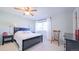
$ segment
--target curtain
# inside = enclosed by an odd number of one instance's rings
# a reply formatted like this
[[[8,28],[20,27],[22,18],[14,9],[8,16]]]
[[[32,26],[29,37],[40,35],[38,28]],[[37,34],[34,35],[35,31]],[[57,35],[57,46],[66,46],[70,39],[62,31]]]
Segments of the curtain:
[[[36,21],[35,31],[39,33],[42,33],[44,37],[44,39],[51,40],[52,32],[52,22],[51,17],[50,17],[46,19],[41,21]]]
[[[50,40],[52,39],[52,18],[50,16],[47,20],[47,26],[48,24],[47,33],[47,39]]]

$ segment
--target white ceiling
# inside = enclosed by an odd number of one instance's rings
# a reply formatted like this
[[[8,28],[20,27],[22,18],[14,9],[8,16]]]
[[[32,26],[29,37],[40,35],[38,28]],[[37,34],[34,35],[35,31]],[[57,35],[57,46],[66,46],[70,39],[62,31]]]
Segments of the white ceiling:
[[[72,13],[74,8],[72,7],[33,7],[34,9],[38,9],[36,10],[38,11],[34,12],[34,16],[28,15],[24,15],[20,13],[12,7],[0,7],[0,10],[4,11],[17,15],[27,18],[29,18],[34,20],[38,20],[45,19],[50,16],[60,15],[58,14],[63,13]]]

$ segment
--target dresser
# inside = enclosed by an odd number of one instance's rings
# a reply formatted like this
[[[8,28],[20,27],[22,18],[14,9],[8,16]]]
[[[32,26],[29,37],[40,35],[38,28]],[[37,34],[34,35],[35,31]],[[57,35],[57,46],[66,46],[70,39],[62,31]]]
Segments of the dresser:
[[[66,42],[65,47],[67,52],[68,51],[79,51],[79,41],[78,41],[74,39],[73,38],[73,34],[67,33],[66,33],[64,37],[64,38]]]

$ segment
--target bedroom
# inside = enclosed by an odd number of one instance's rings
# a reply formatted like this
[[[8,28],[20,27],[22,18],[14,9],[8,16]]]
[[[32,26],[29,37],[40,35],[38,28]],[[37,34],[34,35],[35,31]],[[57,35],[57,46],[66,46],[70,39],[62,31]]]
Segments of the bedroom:
[[[25,48],[26,48],[28,47],[24,47],[29,43],[27,42],[23,43],[24,42],[20,41],[21,42],[21,47],[20,44],[15,42],[16,41],[10,42],[6,42],[8,43],[3,42],[3,38],[2,34],[5,32],[7,32],[9,36],[10,35],[12,35],[12,36],[14,40],[14,33],[15,35],[14,31],[14,29],[16,33],[16,31],[20,31],[20,34],[25,34],[26,32],[24,31],[27,31],[28,35],[29,38],[29,35],[32,36],[34,35],[35,37],[33,37],[34,39],[34,41],[29,42],[33,45],[32,43],[39,40],[35,40],[35,38],[37,39],[38,37],[40,40],[39,39],[40,43],[36,42],[39,44],[36,44],[33,46],[25,50],[27,51],[51,51],[49,50],[54,51],[63,51],[65,50],[64,46],[64,42],[65,42],[63,35],[64,37],[64,33],[70,34],[73,35],[72,33],[74,32],[75,26],[73,23],[73,16],[74,10],[78,9],[77,8],[69,7],[34,7],[32,8],[38,11],[33,12],[33,15],[29,15],[27,12],[27,14],[23,14],[25,13],[24,11],[18,12],[20,11],[15,9],[17,8],[11,7],[0,7],[0,51],[17,51],[22,50],[23,47]],[[60,44],[58,47],[57,42],[55,42],[51,44],[51,40],[53,35],[52,30],[57,30],[55,29],[60,30]],[[8,39],[4,38],[6,39],[4,40],[10,40],[11,38],[12,37],[10,36],[10,38],[6,38]],[[32,32],[31,34],[28,32]],[[21,49],[19,49],[19,45],[20,47]],[[19,42],[18,39],[17,42]],[[36,34],[39,33],[38,35]],[[22,38],[21,36],[20,38]],[[25,43],[26,43],[27,43],[26,45]],[[23,45],[22,47],[22,43]],[[26,49],[23,49],[24,50]]]

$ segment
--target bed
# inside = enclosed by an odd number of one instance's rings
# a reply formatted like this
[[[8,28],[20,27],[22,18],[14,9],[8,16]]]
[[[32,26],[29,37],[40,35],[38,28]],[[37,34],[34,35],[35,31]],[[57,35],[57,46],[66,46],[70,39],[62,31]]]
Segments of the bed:
[[[19,50],[23,51],[33,46],[38,43],[43,41],[43,36],[41,34],[37,33],[32,33],[29,28],[24,28],[14,27],[14,39],[16,42],[18,46]]]

